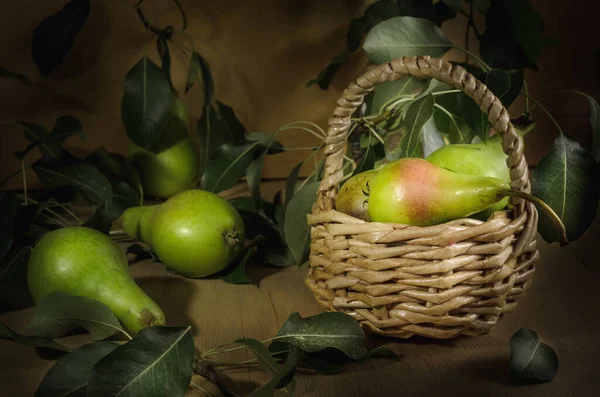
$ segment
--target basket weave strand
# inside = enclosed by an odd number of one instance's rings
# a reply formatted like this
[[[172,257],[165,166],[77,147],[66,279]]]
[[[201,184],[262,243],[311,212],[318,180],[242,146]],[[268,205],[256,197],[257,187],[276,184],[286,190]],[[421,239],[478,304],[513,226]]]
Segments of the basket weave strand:
[[[305,281],[319,303],[327,310],[344,312],[355,318],[368,332],[400,338],[418,335],[434,338],[451,338],[461,334],[474,335],[490,332],[504,314],[515,310],[517,302],[531,285],[539,255],[536,245],[538,214],[533,204],[516,197],[510,198],[511,210],[496,211],[486,222],[469,218],[459,219],[433,226],[421,227],[400,224],[367,222],[336,211],[334,205],[339,183],[343,177],[343,155],[352,115],[376,85],[410,76],[436,79],[464,92],[486,113],[493,130],[501,135],[511,179],[511,189],[531,193],[527,164],[523,154],[523,146],[501,101],[481,82],[459,65],[427,56],[401,58],[372,67],[354,81],[343,91],[330,118],[325,144],[325,170],[311,214],[307,216],[311,231],[309,271]]]

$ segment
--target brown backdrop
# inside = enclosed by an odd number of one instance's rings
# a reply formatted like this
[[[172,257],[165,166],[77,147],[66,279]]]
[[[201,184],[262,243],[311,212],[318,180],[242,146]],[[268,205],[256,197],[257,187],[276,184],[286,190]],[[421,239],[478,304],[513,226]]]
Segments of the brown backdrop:
[[[188,54],[192,44],[210,63],[214,76],[217,98],[233,106],[243,123],[252,131],[272,132],[284,124],[298,120],[309,120],[326,128],[326,121],[340,92],[366,65],[364,55],[359,52],[341,69],[328,91],[305,86],[345,44],[347,25],[352,18],[361,14],[370,1],[358,0],[256,0],[243,2],[236,0],[202,1],[182,0],[190,24],[184,35],[176,34],[173,52],[173,74],[177,90],[182,90],[187,74],[187,63],[182,47]],[[91,12],[70,53],[48,79],[40,79],[31,57],[30,44],[35,26],[46,16],[61,8],[65,0],[23,0],[19,2],[4,2],[0,16],[0,65],[28,75],[35,83],[31,89],[11,80],[1,78],[0,121],[25,120],[41,122],[50,127],[59,114],[72,114],[82,121],[88,142],[70,138],[68,146],[81,153],[98,146],[124,153],[127,147],[127,139],[120,120],[120,104],[125,73],[146,53],[156,61],[156,49],[153,35],[144,30],[135,13],[131,0],[92,0]],[[536,97],[557,89],[579,89],[598,97],[599,87],[597,74],[600,64],[598,47],[595,41],[597,21],[593,10],[583,2],[533,0],[534,7],[543,15],[547,35],[558,41],[557,45],[544,52],[538,64],[541,71],[526,73],[530,91]],[[588,105],[585,99],[571,94],[558,96],[545,103],[565,130],[576,137],[588,148],[591,142]],[[9,124],[1,124],[1,179],[20,167],[12,152],[26,145],[21,129]],[[535,110],[539,127],[526,141],[526,153],[529,163],[535,164],[551,144],[557,131],[541,111]],[[178,13],[171,0],[147,0],[146,12],[156,25],[181,27]],[[264,178],[285,178],[293,166],[305,156],[307,152],[290,152],[271,157],[264,168]],[[190,112],[190,126],[195,125],[203,102],[201,87],[196,87],[184,98]],[[451,40],[463,43],[465,18],[460,17],[444,25],[444,30]],[[316,141],[305,133],[293,131],[281,136],[281,142],[291,146],[306,146]],[[3,188],[21,188],[20,178],[14,178]],[[463,55],[454,51],[446,56],[450,59],[462,59]],[[510,110],[516,115],[523,103],[521,99]],[[28,174],[29,185],[36,185],[34,175]],[[482,29],[483,19],[478,18],[478,26]]]

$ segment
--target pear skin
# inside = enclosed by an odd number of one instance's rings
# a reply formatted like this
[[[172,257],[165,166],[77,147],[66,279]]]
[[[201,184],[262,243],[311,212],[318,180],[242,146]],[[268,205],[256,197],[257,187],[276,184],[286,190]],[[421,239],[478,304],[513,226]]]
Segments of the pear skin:
[[[27,267],[27,278],[28,286],[34,302],[38,302],[49,294],[59,291],[67,294],[96,300],[109,307],[127,331],[135,334],[147,326],[165,325],[165,316],[162,310],[137,284],[129,272],[129,268],[125,254],[113,240],[97,230],[85,227],[70,227],[54,230],[45,234],[34,247]]]
[[[422,226],[435,225],[455,219],[463,218],[483,210],[496,203],[503,197],[497,196],[501,191],[509,188],[508,184],[497,178],[456,173],[436,165],[422,158],[404,158],[388,164],[377,173],[370,182],[369,203],[369,212],[370,220],[374,222],[383,222]]]
[[[135,239],[148,245],[151,245],[152,241],[152,221],[160,203],[159,204],[131,207],[125,210],[121,216],[120,221],[123,230],[130,236]]]
[[[359,219],[368,220],[368,184],[371,178],[376,174],[377,170],[369,170],[360,173],[349,178],[342,186],[336,197],[335,204],[336,210],[352,216]]]

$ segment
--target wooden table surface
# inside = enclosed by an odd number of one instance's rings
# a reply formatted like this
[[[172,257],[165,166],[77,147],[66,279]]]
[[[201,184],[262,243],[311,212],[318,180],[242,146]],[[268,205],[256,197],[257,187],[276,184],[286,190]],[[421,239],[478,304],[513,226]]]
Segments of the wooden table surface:
[[[401,355],[400,359],[375,358],[346,367],[342,373],[331,375],[317,375],[308,371],[297,372],[296,396],[341,397],[400,396],[538,396],[549,397],[572,396],[600,396],[600,267],[598,263],[600,222],[596,222],[582,239],[564,248],[546,244],[540,237],[539,246],[542,260],[536,271],[533,287],[514,313],[502,319],[489,335],[437,341],[419,338],[405,340],[377,339],[378,343],[389,342],[391,347]],[[276,268],[260,265],[249,269],[249,274],[259,285],[231,285],[219,280],[209,279],[193,280],[166,273],[158,263],[140,262],[132,265],[132,271],[140,285],[166,312],[169,325],[192,325],[197,348],[202,351],[244,336],[263,340],[274,335],[293,311],[305,317],[322,311],[302,281],[308,267]],[[531,328],[537,332],[541,340],[554,348],[560,360],[558,372],[552,381],[538,384],[513,385],[508,378],[509,337],[521,327]],[[33,396],[37,386],[53,362],[39,358],[33,349],[0,339],[0,396]],[[258,366],[223,368],[218,372],[235,392],[245,395],[269,378]],[[0,319],[16,330],[25,332],[24,326],[32,313],[32,307],[2,312]],[[222,356],[221,360],[235,360],[254,357],[248,351],[239,350]],[[18,307],[17,303],[4,300],[2,307]],[[187,392],[190,397],[206,395],[196,390]]]

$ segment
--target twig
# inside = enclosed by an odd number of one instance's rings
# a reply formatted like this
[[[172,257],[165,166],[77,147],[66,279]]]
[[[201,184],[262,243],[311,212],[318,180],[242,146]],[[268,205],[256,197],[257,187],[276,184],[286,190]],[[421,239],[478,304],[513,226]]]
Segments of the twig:
[[[225,397],[241,397],[229,389],[225,384],[212,365],[207,365],[201,362],[196,364],[194,370],[195,373],[207,379],[215,385]]]

